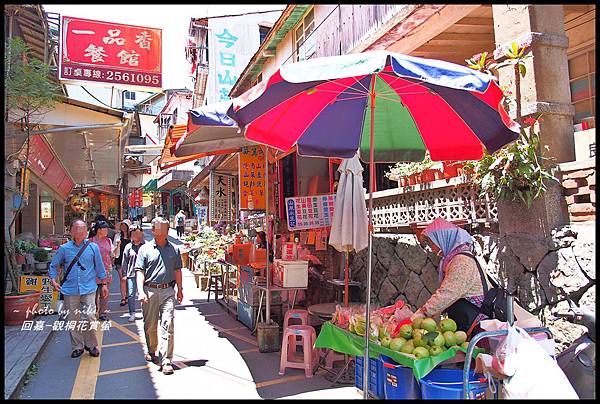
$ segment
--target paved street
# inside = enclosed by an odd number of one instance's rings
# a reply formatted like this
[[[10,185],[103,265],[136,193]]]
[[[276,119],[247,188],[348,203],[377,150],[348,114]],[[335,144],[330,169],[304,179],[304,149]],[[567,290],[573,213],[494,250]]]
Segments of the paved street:
[[[86,353],[79,358],[72,360],[68,333],[63,331],[54,332],[36,363],[39,369],[28,385],[21,391],[20,398],[25,399],[51,398],[124,399],[183,398],[211,399],[240,398],[248,399],[271,398],[362,398],[354,386],[334,388],[323,378],[324,371],[320,370],[312,379],[306,379],[300,369],[287,369],[284,377],[278,376],[279,353],[259,353],[256,339],[245,326],[228,314],[215,301],[206,302],[206,293],[196,288],[193,275],[185,268],[183,275],[184,301],[176,307],[175,324],[175,336],[174,375],[167,376],[158,371],[158,366],[144,362],[144,340],[142,319],[132,323],[127,322],[127,306],[119,307],[120,294],[118,282],[111,283],[110,318],[112,325],[108,331],[99,331],[101,357],[93,358]],[[151,238],[149,223],[144,225],[147,240]],[[169,240],[179,244],[172,229]]]

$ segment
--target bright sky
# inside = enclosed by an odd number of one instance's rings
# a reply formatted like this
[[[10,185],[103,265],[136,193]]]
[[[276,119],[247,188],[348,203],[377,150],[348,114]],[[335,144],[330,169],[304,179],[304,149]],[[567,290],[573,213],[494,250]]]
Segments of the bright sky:
[[[185,58],[185,48],[190,18],[198,18],[222,15],[240,14],[256,11],[283,10],[286,6],[282,4],[252,5],[248,4],[220,5],[179,5],[117,5],[113,4],[105,5],[68,5],[53,4],[49,5],[43,5],[46,12],[58,13],[62,15],[111,22],[144,26],[162,29],[163,45],[163,88],[191,88],[191,81],[189,77],[189,66]]]

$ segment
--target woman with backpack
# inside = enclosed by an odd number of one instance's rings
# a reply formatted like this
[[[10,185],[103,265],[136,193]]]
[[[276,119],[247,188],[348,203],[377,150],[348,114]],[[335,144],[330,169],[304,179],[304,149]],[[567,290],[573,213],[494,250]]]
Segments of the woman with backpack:
[[[487,288],[487,280],[476,259],[473,246],[474,240],[468,232],[439,217],[429,225],[422,233],[423,242],[427,243],[433,252],[442,257],[438,267],[440,284],[436,291],[414,314],[410,319],[440,316],[439,315],[444,312],[457,323],[457,327],[471,335],[481,320],[488,318],[481,312],[481,308]]]

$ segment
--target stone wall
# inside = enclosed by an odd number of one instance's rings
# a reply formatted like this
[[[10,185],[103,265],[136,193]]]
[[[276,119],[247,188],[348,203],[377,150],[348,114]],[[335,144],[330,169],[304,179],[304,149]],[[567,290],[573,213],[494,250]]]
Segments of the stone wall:
[[[595,231],[593,226],[580,226],[570,225],[556,230],[548,240],[534,238],[527,235],[517,235],[500,237],[495,233],[482,233],[473,235],[477,242],[475,246],[478,255],[485,263],[485,269],[489,277],[515,294],[522,307],[539,317],[546,326],[550,327],[555,337],[560,352],[584,332],[584,328],[562,320],[552,321],[548,315],[568,309],[567,296],[577,304],[595,308]],[[415,235],[381,234],[374,237],[372,267],[372,304],[387,305],[399,299],[404,300],[414,311],[424,303],[438,287],[438,267],[440,258],[418,246]],[[365,285],[368,260],[368,248],[352,257],[351,268],[352,279]],[[366,287],[363,287],[363,302],[365,295]]]
[[[595,176],[596,170],[595,163],[595,159],[592,158],[588,160],[565,163],[559,165],[560,169],[558,176],[564,189],[564,193],[568,208],[570,222],[578,222],[595,220]]]

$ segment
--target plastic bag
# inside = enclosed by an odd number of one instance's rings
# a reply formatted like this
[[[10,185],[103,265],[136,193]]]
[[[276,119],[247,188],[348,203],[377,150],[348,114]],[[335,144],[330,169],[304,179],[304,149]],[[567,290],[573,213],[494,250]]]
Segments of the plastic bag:
[[[549,339],[547,335],[543,332],[530,335],[553,357],[555,357],[556,349],[556,344],[554,339]],[[508,328],[508,323],[493,319],[483,320],[480,323],[480,328],[484,331],[489,331],[504,330]],[[493,354],[507,337],[503,336],[492,336],[488,338],[489,340],[490,350]],[[514,325],[523,328],[538,327],[542,324],[534,317],[535,320],[527,319],[519,321],[515,321]]]
[[[578,399],[577,395],[564,373],[555,360],[530,336],[520,327],[514,326],[508,328],[508,336],[498,349],[494,357],[502,367],[502,373],[510,376],[504,383],[505,398],[544,399]]]

